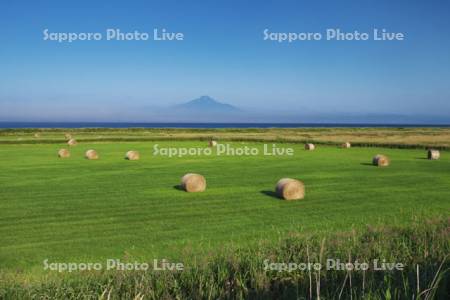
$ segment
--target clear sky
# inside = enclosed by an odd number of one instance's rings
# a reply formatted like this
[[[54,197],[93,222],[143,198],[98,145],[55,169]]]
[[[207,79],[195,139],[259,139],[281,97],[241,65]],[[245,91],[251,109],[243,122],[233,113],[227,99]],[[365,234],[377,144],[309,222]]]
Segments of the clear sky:
[[[133,111],[168,106],[190,100],[202,95],[208,95],[218,100],[248,109],[309,112],[425,114],[450,116],[450,2],[446,0],[408,1],[361,0],[351,1],[220,1],[0,1],[0,120],[97,120],[133,119]],[[272,32],[323,32],[328,28],[339,28],[343,31],[371,32],[376,28],[405,33],[405,41],[306,41],[287,43],[263,40],[266,27]],[[80,41],[61,43],[43,40],[43,30],[48,28],[50,32],[99,32],[103,34],[107,28],[117,28],[124,32],[137,30],[152,33],[154,28],[184,33],[184,41]],[[147,120],[141,115],[139,121],[152,121],[150,116]]]

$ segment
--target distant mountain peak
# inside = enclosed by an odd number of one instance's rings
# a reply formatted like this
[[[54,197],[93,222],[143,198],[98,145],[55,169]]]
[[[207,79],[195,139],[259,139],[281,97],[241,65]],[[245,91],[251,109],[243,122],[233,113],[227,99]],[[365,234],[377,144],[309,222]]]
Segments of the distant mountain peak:
[[[225,113],[236,112],[241,111],[237,107],[224,103],[218,101],[207,95],[204,95],[192,100],[182,104],[177,105],[175,108],[177,109],[194,112],[204,112]]]
[[[190,101],[190,102],[194,101],[201,102],[217,102],[218,104],[218,101],[214,100],[214,99],[207,95],[203,95],[196,99]]]

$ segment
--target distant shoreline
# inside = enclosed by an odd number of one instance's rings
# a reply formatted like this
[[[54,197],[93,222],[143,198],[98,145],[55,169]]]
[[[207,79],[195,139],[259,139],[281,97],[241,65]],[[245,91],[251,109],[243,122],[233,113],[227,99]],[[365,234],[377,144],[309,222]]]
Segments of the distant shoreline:
[[[209,129],[254,128],[403,128],[438,128],[442,127],[446,128],[450,127],[450,124],[427,124],[375,123],[161,123],[143,123],[121,122],[0,122],[0,129],[20,129],[43,128],[55,129],[60,128],[68,128],[72,129],[81,128],[165,128]]]

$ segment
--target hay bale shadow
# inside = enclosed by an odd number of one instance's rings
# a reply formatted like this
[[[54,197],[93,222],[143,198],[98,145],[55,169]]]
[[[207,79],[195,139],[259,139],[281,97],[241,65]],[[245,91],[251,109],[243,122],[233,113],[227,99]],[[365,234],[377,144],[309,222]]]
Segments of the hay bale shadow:
[[[275,198],[278,200],[282,200],[281,199],[274,191],[264,190],[262,191],[260,191],[260,193],[270,197]]]
[[[173,188],[177,190],[184,191],[184,190],[180,184],[176,185],[174,185]]]

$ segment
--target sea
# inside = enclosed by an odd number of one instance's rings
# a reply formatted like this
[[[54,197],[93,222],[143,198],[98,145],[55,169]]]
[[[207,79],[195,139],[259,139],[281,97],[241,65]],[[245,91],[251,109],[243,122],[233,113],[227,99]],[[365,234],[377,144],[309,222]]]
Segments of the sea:
[[[0,129],[6,129],[29,128],[191,128],[202,129],[225,128],[340,128],[386,128],[403,128],[426,127],[434,128],[443,127],[450,127],[450,124],[400,124],[364,123],[142,123],[96,122],[0,122]]]

